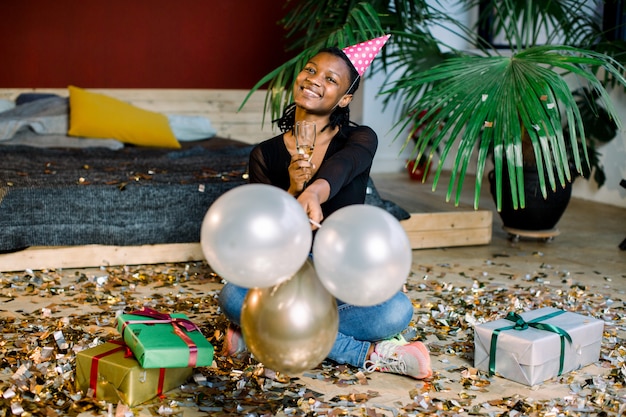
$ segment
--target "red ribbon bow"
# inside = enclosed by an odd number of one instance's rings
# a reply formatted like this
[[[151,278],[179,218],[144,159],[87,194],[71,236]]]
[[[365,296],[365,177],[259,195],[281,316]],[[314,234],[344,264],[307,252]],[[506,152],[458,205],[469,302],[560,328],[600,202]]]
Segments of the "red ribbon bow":
[[[122,338],[125,330],[129,324],[172,324],[175,334],[181,338],[189,347],[189,356],[188,367],[196,367],[198,352],[198,347],[193,341],[185,332],[186,331],[190,332],[195,330],[200,331],[196,324],[185,318],[173,318],[168,314],[162,313],[148,307],[142,307],[141,309],[130,313],[132,315],[136,315],[151,318],[150,320],[129,320],[124,323],[122,329]]]

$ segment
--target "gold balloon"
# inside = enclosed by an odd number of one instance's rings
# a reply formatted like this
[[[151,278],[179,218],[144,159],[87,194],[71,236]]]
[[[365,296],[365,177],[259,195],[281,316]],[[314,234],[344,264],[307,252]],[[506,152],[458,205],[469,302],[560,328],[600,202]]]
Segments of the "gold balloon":
[[[307,260],[296,274],[289,279],[273,287],[250,289],[244,301],[241,316],[241,325],[245,343],[252,354],[268,368],[285,373],[298,373],[315,367],[325,359],[334,344],[338,330],[338,313],[335,299],[320,282],[311,261]]]

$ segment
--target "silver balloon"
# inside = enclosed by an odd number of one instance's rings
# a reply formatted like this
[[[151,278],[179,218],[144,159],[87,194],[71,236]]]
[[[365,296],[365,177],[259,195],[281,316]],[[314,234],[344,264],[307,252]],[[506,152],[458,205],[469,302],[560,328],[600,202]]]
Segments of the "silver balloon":
[[[297,272],[307,258],[311,248],[312,234],[307,216],[295,198],[282,189],[264,184],[246,184],[230,190],[219,197],[209,208],[203,220],[201,228],[201,246],[207,262],[221,277],[237,285],[247,288],[272,286],[290,277]]]
[[[244,340],[251,353],[268,368],[289,374],[297,373],[315,367],[325,359],[334,344],[338,330],[338,314],[336,300],[323,286],[319,281],[311,263],[307,260],[302,267],[294,276],[272,288],[254,289],[249,290],[244,302],[241,314],[241,324]]]
[[[410,272],[412,261],[412,252],[409,239],[399,221],[384,209],[370,205],[351,205],[338,210],[329,216],[318,231],[313,246],[313,254],[316,270],[320,280],[330,293],[346,303],[361,306],[375,305],[386,301],[402,288]]]

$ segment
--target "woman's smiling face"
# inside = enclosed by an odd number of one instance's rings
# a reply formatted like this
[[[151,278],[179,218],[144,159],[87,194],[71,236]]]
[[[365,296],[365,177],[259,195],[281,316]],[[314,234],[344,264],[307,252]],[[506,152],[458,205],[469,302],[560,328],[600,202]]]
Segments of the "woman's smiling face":
[[[294,85],[293,94],[296,105],[312,113],[321,114],[330,113],[334,107],[338,104],[343,107],[349,103],[351,95],[346,95],[346,92],[350,86],[350,70],[347,64],[343,59],[328,52],[321,52],[311,58],[297,76]]]

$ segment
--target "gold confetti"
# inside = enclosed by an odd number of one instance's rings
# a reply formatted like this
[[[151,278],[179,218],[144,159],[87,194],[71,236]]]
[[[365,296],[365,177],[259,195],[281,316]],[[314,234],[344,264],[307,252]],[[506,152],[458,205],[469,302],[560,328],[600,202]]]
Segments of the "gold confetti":
[[[392,406],[379,404],[381,392],[373,388],[372,375],[355,368],[326,361],[300,376],[285,375],[265,368],[248,353],[235,358],[221,354],[228,323],[219,310],[216,296],[223,284],[221,278],[202,262],[192,263],[108,267],[71,271],[30,271],[0,273],[0,299],[4,302],[0,317],[3,334],[0,343],[1,371],[6,377],[0,384],[0,407],[25,415],[105,415],[113,409],[129,414],[125,406],[99,403],[74,387],[73,360],[76,351],[120,337],[115,329],[115,314],[148,305],[159,310],[186,313],[215,347],[215,366],[196,369],[193,379],[183,386],[143,405],[144,414],[161,415],[158,410],[182,417],[185,408],[201,410],[205,416],[242,415],[335,416],[467,416],[512,415],[581,417],[590,415],[619,416],[626,411],[623,400],[626,387],[626,310],[622,296],[612,291],[602,271],[598,270],[598,280],[607,286],[604,295],[594,287],[575,282],[576,271],[560,270],[544,262],[544,253],[529,251],[525,256],[538,267],[531,271],[514,270],[506,263],[512,255],[503,250],[473,269],[452,263],[415,265],[412,278],[406,282],[406,294],[412,299],[415,310],[413,327],[418,331],[412,338],[428,344],[436,371],[430,380],[410,382],[411,388],[399,393]],[[473,368],[473,328],[475,324],[503,317],[510,309],[525,310],[553,306],[594,316],[606,322],[601,351],[601,375],[590,375],[582,370],[556,378],[548,383],[567,387],[568,397],[545,400],[518,395],[506,397],[500,395],[502,380]],[[310,380],[333,387],[330,399],[311,388]],[[500,283],[491,280],[498,276]]]

